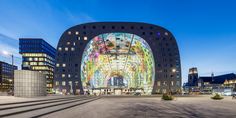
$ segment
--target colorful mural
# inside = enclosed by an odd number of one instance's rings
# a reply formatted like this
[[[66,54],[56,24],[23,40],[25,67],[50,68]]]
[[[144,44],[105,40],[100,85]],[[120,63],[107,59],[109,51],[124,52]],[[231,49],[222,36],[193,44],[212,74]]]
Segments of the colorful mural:
[[[154,77],[155,76],[153,55],[151,50],[149,46],[145,41],[145,40],[138,36],[133,34],[125,33],[106,33],[95,37],[91,40],[84,51],[81,66],[81,78],[83,85],[84,89],[97,88],[115,87],[130,88],[134,88],[141,89],[147,93],[151,93],[153,87]],[[120,81],[114,85],[115,80]]]

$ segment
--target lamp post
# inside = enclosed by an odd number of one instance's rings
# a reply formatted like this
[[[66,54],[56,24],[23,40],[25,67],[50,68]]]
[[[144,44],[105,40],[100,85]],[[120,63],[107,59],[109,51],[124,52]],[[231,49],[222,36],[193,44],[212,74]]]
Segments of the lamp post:
[[[12,95],[14,95],[14,55],[13,54],[9,54],[7,51],[3,51],[3,54],[7,56],[10,55],[11,56],[11,60],[12,64],[11,62],[12,76],[12,83],[11,81],[12,86],[11,84]]]
[[[170,80],[169,83],[169,94],[171,94],[171,84],[172,80]],[[177,71],[176,70],[174,67],[172,70],[172,74],[173,74]],[[171,79],[172,79],[174,75],[172,75]]]

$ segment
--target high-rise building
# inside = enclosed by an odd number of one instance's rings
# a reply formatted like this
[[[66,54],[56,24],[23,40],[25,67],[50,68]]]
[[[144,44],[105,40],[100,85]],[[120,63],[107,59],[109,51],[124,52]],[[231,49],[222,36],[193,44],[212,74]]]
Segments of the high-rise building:
[[[198,86],[198,72],[196,67],[191,68],[189,69],[188,78],[188,85],[191,86]]]
[[[46,75],[47,91],[50,92],[52,91],[53,85],[54,72],[55,62],[55,57],[56,49],[42,39],[38,38],[20,38],[19,41],[20,49],[20,53],[22,56],[22,69],[28,69],[37,71],[41,72]]]
[[[14,72],[12,71],[17,70],[17,66],[10,64],[9,64],[5,62],[0,61],[0,85],[1,83],[0,87],[0,91],[10,91],[11,87],[13,87]]]

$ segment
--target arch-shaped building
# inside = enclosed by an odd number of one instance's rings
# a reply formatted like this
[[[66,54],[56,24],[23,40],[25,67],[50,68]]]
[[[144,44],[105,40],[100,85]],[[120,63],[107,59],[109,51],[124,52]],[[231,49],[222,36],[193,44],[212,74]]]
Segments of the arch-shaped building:
[[[143,42],[146,42],[150,48],[154,62],[152,63],[154,67],[152,73],[153,77],[152,88],[152,93],[164,93],[169,91],[174,92],[180,92],[181,88],[181,70],[179,50],[175,38],[171,32],[162,27],[150,24],[145,23],[127,22],[95,22],[91,23],[87,23],[78,25],[70,28],[65,31],[62,35],[57,46],[56,63],[54,82],[54,89],[58,92],[69,93],[74,94],[79,93],[83,94],[86,88],[85,86],[87,85],[91,87],[90,83],[83,83],[83,79],[84,69],[81,65],[83,65],[84,52],[88,50],[88,45],[90,45],[93,40],[98,40],[98,36],[102,37],[105,36],[110,37],[106,34],[110,34],[113,36],[127,35],[127,37],[125,38],[128,45],[127,49],[131,50],[132,48],[132,38],[128,39],[127,38],[130,34],[130,37],[135,36],[140,37],[146,41]],[[118,37],[114,39],[116,41],[101,38],[101,41],[104,42],[104,49],[109,49],[108,47],[112,45],[113,46],[112,42],[116,42],[115,46],[115,50],[116,54],[110,53],[112,50],[105,53],[100,52],[104,55],[110,55],[109,57],[116,55],[121,55],[124,53],[117,53],[118,47],[120,50],[120,45],[118,45],[117,40],[124,41]],[[135,76],[143,80],[144,76],[142,75]],[[106,86],[106,87],[99,89],[111,89]],[[106,41],[110,42],[112,44],[106,43]],[[146,76],[150,75],[150,73],[145,75]],[[144,72],[146,70],[138,72]],[[106,92],[109,90],[105,90]],[[129,46],[131,49],[128,48]]]

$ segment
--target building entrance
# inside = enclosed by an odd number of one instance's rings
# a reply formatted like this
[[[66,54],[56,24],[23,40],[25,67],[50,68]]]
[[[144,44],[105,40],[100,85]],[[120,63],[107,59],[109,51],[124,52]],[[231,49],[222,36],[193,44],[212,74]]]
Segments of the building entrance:
[[[128,33],[107,33],[94,37],[88,44],[84,51],[82,60],[81,65],[81,77],[83,88],[89,90],[100,89],[101,94],[101,88],[106,88],[112,90],[108,93],[116,95],[128,94],[133,92],[126,92],[132,89],[136,90],[137,89],[142,89],[144,94],[151,94],[153,86],[155,72],[154,69],[154,61],[151,49],[144,39],[136,35]]]

